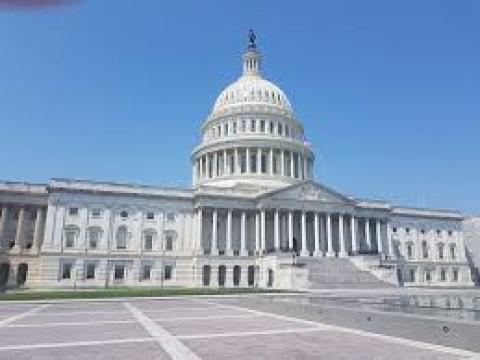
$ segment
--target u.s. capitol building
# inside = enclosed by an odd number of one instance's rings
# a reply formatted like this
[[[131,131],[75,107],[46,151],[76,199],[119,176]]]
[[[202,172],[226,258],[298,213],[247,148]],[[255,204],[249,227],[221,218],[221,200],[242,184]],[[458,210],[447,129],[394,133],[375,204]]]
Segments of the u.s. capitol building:
[[[53,179],[47,184],[0,182],[0,286],[58,287],[161,286],[217,287],[250,286],[285,288],[393,285],[402,286],[473,286],[463,237],[461,213],[452,211],[398,207],[386,202],[358,199],[343,195],[313,180],[315,155],[305,139],[303,123],[297,118],[284,92],[261,75],[261,56],[252,38],[243,58],[243,75],[220,93],[210,115],[201,126],[201,143],[191,154],[193,189],[177,189],[62,179]]]

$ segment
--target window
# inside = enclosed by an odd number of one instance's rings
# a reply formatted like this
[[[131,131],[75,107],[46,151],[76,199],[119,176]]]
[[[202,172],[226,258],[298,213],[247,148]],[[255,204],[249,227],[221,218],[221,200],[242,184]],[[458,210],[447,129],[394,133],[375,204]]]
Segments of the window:
[[[408,235],[410,232],[410,228],[406,228],[405,230]]]
[[[410,269],[409,272],[409,278],[411,282],[415,282],[415,273],[416,273],[415,269]]]
[[[88,229],[88,234],[89,248],[93,249],[97,248],[99,240],[100,240],[102,230],[100,228],[96,227],[93,227]]]
[[[410,259],[412,259],[413,255],[413,244],[409,243],[407,246],[407,257]]]
[[[274,131],[274,124],[273,122],[269,122],[269,131],[272,135]]]
[[[237,132],[237,123],[235,120],[233,123],[233,134],[236,134]]]
[[[96,267],[94,263],[88,263],[86,269],[86,278],[89,279],[94,279],[95,277],[95,271]]]
[[[393,233],[396,233],[397,232],[397,228],[395,227],[392,228]]]
[[[78,208],[74,207],[70,208],[69,209],[69,215],[72,216],[77,216],[79,212]]]
[[[283,131],[282,130],[282,124],[280,123],[278,123],[278,135],[279,135],[281,136]]]
[[[241,127],[242,125],[241,130],[242,132],[246,132],[246,120],[242,120]]]
[[[289,128],[287,124],[285,126],[285,136],[288,137],[289,137]]]
[[[425,234],[425,229],[421,229],[420,233],[421,231],[421,234]]]
[[[62,279],[71,279],[71,275],[72,265],[71,263],[64,263],[62,267]]]
[[[154,220],[155,216],[154,212],[147,212],[146,216],[147,220]]]
[[[442,244],[438,244],[438,255],[439,259],[444,259],[444,245]]]
[[[153,247],[153,234],[149,233],[145,235],[144,244],[144,249],[147,251],[151,251]]]
[[[141,280],[150,280],[151,278],[151,265],[143,265],[142,270],[141,277],[142,275]]]
[[[171,265],[165,265],[164,270],[164,280],[168,280],[172,279],[173,266]]]
[[[169,213],[166,215],[167,221],[171,222],[175,221],[175,214],[173,213]]]
[[[456,257],[456,252],[455,249],[456,251],[455,247],[456,248],[455,244],[451,244],[450,247],[450,255],[451,259],[455,259]]]
[[[174,239],[175,235],[172,233],[166,233],[165,236],[165,250],[168,251],[172,251],[173,249]]]
[[[99,209],[92,209],[91,212],[91,218],[93,219],[97,219],[101,218],[101,210]]]
[[[228,134],[228,123],[225,123],[224,126],[224,136],[227,136]]]
[[[116,238],[116,245],[117,249],[126,249],[127,245],[127,230],[125,226],[122,226],[117,229]]]
[[[458,281],[459,274],[458,273],[458,269],[453,269],[453,281]]]
[[[452,230],[449,230],[448,232],[448,236],[452,236],[453,233]]]
[[[428,258],[428,250],[427,243],[426,241],[422,241],[422,254],[424,259]]]
[[[125,276],[125,267],[124,265],[116,264],[114,268],[114,279],[117,280],[123,280]]]
[[[121,218],[126,219],[128,216],[128,212],[126,211],[122,211],[120,214]]]
[[[425,273],[425,279],[427,282],[431,281],[431,274],[430,270],[427,270]]]
[[[70,226],[72,227],[67,227],[64,231],[64,235],[65,247],[68,248],[73,248],[75,245],[75,241],[79,231],[77,227],[76,227]]]
[[[251,120],[250,123],[250,132],[255,132],[255,120]]]
[[[263,134],[265,131],[265,122],[266,121],[262,120],[260,122],[260,130]]]
[[[440,272],[440,281],[446,281],[446,272],[444,268],[442,268]]]
[[[437,230],[436,232],[439,237],[441,234],[441,230]]]

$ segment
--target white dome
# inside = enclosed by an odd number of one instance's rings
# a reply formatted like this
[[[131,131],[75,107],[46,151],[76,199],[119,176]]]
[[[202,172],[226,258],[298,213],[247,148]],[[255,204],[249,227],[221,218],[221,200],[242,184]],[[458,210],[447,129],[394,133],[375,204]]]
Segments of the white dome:
[[[258,75],[244,75],[236,81],[225,88],[218,97],[213,108],[213,114],[224,110],[227,108],[239,105],[247,104],[252,105],[265,105],[274,106],[292,113],[292,109],[287,97],[281,89],[274,84]]]

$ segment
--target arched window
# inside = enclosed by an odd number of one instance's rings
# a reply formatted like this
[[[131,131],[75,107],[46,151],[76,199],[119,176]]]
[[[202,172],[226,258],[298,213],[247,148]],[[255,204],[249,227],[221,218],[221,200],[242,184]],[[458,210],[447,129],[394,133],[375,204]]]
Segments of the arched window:
[[[153,244],[156,238],[156,231],[152,229],[147,229],[149,230],[145,230],[143,236],[143,249],[146,251],[152,251],[153,249]]]
[[[255,282],[255,267],[253,265],[249,265],[251,266],[248,266],[248,284],[249,286],[253,286]]]
[[[117,229],[116,236],[116,248],[119,249],[126,249],[127,247],[127,238],[128,234],[126,226],[121,226]]]
[[[67,248],[73,248],[75,245],[76,239],[78,238],[79,232],[79,228],[75,226],[68,226],[64,228],[64,246]]]
[[[100,242],[103,231],[100,227],[91,227],[87,229],[88,242],[89,248],[94,249],[98,247],[98,243]]]

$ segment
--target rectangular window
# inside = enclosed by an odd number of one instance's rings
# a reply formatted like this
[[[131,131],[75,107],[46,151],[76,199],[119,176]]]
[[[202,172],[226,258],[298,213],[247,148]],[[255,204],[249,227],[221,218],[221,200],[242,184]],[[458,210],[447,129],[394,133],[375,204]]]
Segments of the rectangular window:
[[[458,269],[453,269],[453,281],[458,281]]]
[[[89,279],[94,279],[95,277],[95,269],[96,267],[94,263],[89,263],[88,265],[87,263],[86,274],[86,278]]]
[[[411,282],[415,282],[415,269],[410,269],[410,280]]]
[[[154,220],[155,216],[154,212],[147,212],[146,216],[147,220]]]
[[[283,132],[282,130],[283,128],[282,129],[282,124],[280,123],[278,123],[278,135],[279,135],[281,136]]]
[[[168,213],[166,217],[167,219],[167,221],[171,222],[175,221],[175,214],[173,213]]]
[[[146,234],[145,237],[145,244],[144,246],[145,250],[150,251],[152,250],[153,246],[153,235],[149,234]]]
[[[114,279],[117,280],[123,280],[125,276],[125,267],[124,265],[120,265],[116,264],[114,268]]]
[[[246,120],[242,120],[242,126],[241,130],[243,133],[246,132]]]
[[[172,251],[173,249],[173,235],[169,234],[167,234],[165,240],[166,244],[165,245],[165,249],[168,251]]]
[[[164,270],[164,279],[166,280],[170,280],[172,277],[173,268],[172,265],[165,265]]]
[[[446,273],[445,269],[441,269],[440,278],[441,281],[446,281]]]
[[[262,120],[260,122],[260,130],[263,134],[265,131],[265,122],[266,121]]]
[[[70,263],[64,263],[62,267],[62,279],[71,279],[71,274],[72,264]]]
[[[77,216],[79,211],[78,208],[74,207],[70,208],[69,209],[69,215],[72,216]]]
[[[237,132],[237,123],[235,120],[233,123],[233,134],[236,134]]]
[[[285,136],[288,137],[289,137],[289,129],[288,125],[285,125]]]
[[[269,122],[269,131],[272,135],[274,131],[274,124],[273,122]]]
[[[99,239],[99,231],[95,229],[90,229],[89,232],[89,247],[93,249],[97,248],[97,244]]]
[[[65,234],[66,239],[65,240],[65,246],[66,248],[70,248],[74,247],[74,245],[76,233],[75,231],[67,231]]]
[[[142,280],[150,280],[151,278],[151,265],[144,265],[142,268]]]
[[[99,209],[92,209],[91,212],[91,218],[93,219],[97,219],[101,218],[101,210]]]
[[[228,135],[228,131],[229,127],[228,128],[228,123],[225,123],[224,126],[224,136],[227,136]]]

